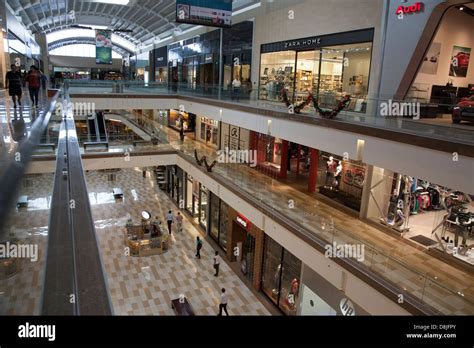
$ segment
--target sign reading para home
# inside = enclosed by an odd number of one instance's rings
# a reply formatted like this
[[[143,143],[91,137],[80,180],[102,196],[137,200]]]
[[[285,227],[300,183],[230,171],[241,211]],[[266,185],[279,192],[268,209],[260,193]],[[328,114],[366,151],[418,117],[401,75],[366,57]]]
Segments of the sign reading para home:
[[[247,229],[249,225],[249,221],[244,217],[240,215],[237,215],[236,220],[236,221],[246,229]]]
[[[409,14],[421,12],[423,9],[423,3],[421,2],[416,2],[415,4],[408,6],[398,6],[395,13],[398,15],[403,14]]]

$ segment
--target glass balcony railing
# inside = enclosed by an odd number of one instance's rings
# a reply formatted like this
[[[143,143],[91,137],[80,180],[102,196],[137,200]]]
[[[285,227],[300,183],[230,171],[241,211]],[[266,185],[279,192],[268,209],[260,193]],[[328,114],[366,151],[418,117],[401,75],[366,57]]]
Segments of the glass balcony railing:
[[[370,97],[364,98],[363,112],[348,111],[344,109],[334,118],[339,122],[398,132],[411,135],[447,141],[467,145],[474,145],[474,132],[471,128],[460,125],[453,125],[445,120],[436,123],[431,119],[418,118],[431,111],[433,104],[426,100],[422,101],[406,100],[398,102],[384,97],[376,98]],[[98,81],[66,80],[65,84],[71,94],[106,94],[155,95],[160,96],[173,95],[197,97],[233,103],[244,106],[278,112],[293,114],[297,113],[301,116],[316,118],[321,118],[320,112],[316,111],[314,103],[312,101],[302,108],[301,102],[292,104],[291,96],[288,101],[292,106],[288,107],[280,96],[280,101],[259,100],[257,87],[248,88],[242,87],[236,92],[231,87],[221,88],[214,85],[199,86],[182,83],[172,85],[164,83],[133,81]],[[454,99],[451,103],[436,103],[437,107],[442,109],[449,114],[456,103]],[[321,110],[329,112],[337,108],[338,100],[331,98],[335,100],[332,109],[327,106]],[[321,94],[314,99],[329,99],[326,95]],[[383,113],[385,107],[387,116],[375,116]],[[392,107],[397,103],[397,109]],[[296,110],[300,107],[300,111]]]
[[[446,276],[433,276],[419,270],[416,264],[411,264],[403,259],[403,255],[394,255],[393,251],[367,241],[359,234],[351,230],[350,225],[339,222],[337,214],[326,214],[319,209],[317,203],[313,206],[308,206],[304,200],[300,200],[301,195],[297,190],[259,173],[245,165],[237,164],[225,164],[219,163],[213,169],[213,174],[223,179],[228,184],[252,198],[254,204],[259,204],[290,223],[294,229],[313,239],[323,243],[347,244],[364,246],[365,254],[359,265],[363,272],[376,274],[392,284],[398,289],[400,296],[410,295],[432,307],[438,314],[453,315],[466,315],[474,313],[474,301],[467,288],[462,285],[457,286]],[[196,141],[186,138],[184,142],[180,140],[177,132],[172,130],[168,127],[165,119],[152,120],[129,112],[123,111],[121,115],[134,122],[145,132],[158,135],[159,142],[155,145],[150,142],[143,146],[133,146],[133,140],[129,138],[120,139],[129,144],[118,144],[113,152],[128,151],[141,152],[158,151],[162,149],[172,149],[182,154],[187,161],[195,163],[195,149],[200,156],[206,155],[209,163],[217,159],[218,155],[216,151]],[[288,199],[293,199],[296,208],[292,209],[288,208]],[[451,304],[453,300],[457,303],[455,309]],[[108,152],[103,149],[97,151]]]

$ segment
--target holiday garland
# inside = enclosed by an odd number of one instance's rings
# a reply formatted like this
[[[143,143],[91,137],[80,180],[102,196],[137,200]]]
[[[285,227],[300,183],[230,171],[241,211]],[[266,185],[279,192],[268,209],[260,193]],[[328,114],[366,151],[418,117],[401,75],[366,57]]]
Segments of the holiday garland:
[[[350,101],[351,100],[350,95],[345,95],[339,102],[335,109],[329,110],[322,110],[319,106],[316,100],[313,97],[313,103],[314,107],[321,117],[331,119],[335,118],[341,110],[345,108]]]
[[[301,113],[302,109],[306,107],[312,100],[314,107],[321,117],[326,118],[333,119],[338,115],[340,111],[344,109],[351,100],[350,95],[346,95],[340,100],[335,108],[331,110],[324,110],[320,108],[316,100],[310,92],[306,99],[298,104],[291,104],[288,98],[286,89],[283,88],[280,93],[281,97],[282,97],[283,101],[288,108],[293,105],[293,111],[298,114]]]
[[[197,162],[200,167],[204,162],[204,164],[208,172],[212,172],[212,168],[217,164],[217,161],[215,160],[209,165],[207,161],[207,157],[205,155],[200,158],[202,159],[199,159],[199,157],[196,148],[194,151],[194,155]]]

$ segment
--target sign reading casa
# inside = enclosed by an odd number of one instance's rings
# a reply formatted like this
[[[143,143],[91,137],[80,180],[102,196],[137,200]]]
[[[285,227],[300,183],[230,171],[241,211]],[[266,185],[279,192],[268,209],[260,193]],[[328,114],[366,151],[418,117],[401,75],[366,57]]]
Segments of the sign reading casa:
[[[423,3],[421,2],[416,2],[415,4],[408,6],[398,6],[395,13],[398,15],[403,14],[408,14],[421,12],[423,8]]]

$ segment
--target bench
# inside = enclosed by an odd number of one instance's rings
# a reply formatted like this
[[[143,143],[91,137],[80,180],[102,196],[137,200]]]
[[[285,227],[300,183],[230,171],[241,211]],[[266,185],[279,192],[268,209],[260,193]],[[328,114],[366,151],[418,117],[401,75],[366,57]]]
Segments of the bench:
[[[28,196],[24,195],[23,195],[19,197],[17,202],[17,206],[18,208],[23,207],[27,207],[28,205]]]
[[[123,197],[123,193],[122,189],[118,188],[113,188],[113,195],[115,199],[122,199]]]
[[[182,297],[182,298],[173,299],[171,305],[174,310],[175,314],[179,316],[195,316],[195,314],[193,310],[186,297]]]

